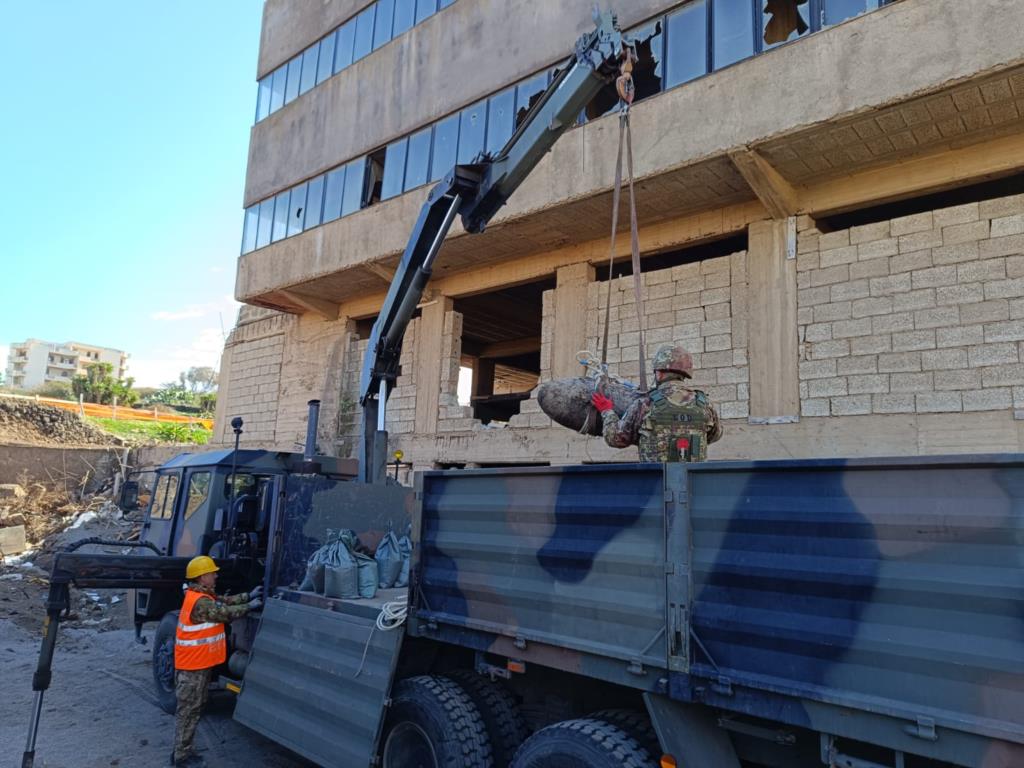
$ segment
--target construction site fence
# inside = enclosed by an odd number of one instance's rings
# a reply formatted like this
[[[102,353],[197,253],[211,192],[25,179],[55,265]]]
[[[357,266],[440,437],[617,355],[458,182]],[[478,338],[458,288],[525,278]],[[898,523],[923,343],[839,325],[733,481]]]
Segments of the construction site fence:
[[[213,420],[181,414],[161,412],[154,408],[148,409],[111,405],[104,405],[80,401],[72,401],[36,395],[21,395],[0,393],[0,397],[24,400],[52,406],[76,412],[83,417],[87,416],[119,420],[146,421],[177,424],[200,425],[207,429],[213,429]]]

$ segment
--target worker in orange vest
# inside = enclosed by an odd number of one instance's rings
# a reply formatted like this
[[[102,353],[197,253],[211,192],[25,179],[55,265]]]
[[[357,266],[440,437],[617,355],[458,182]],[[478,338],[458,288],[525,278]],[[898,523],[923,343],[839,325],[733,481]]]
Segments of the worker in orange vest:
[[[175,649],[176,693],[177,701],[175,742],[171,765],[193,768],[204,765],[204,761],[194,752],[193,739],[207,696],[213,669],[227,660],[225,624],[262,606],[262,587],[256,587],[252,592],[223,597],[216,596],[214,589],[219,568],[209,556],[197,556],[189,562],[186,569],[187,584],[177,626]]]

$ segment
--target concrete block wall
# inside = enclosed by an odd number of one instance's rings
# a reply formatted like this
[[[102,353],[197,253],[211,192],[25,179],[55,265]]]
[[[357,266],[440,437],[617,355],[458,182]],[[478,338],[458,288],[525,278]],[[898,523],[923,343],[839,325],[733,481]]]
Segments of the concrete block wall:
[[[646,365],[649,384],[651,380],[650,361],[655,351],[665,343],[681,343],[693,354],[695,367],[693,384],[707,393],[723,418],[746,418],[749,413],[749,369],[747,357],[746,282],[746,251],[642,274],[642,291],[645,316]],[[600,356],[607,290],[612,289],[608,343],[608,363],[612,373],[636,382],[639,376],[639,332],[633,288],[632,276],[592,284],[588,292],[587,346],[595,355]]]
[[[797,266],[801,415],[805,417],[993,411],[1024,409],[1024,194],[956,206],[828,233],[819,232],[808,218],[799,222]]]

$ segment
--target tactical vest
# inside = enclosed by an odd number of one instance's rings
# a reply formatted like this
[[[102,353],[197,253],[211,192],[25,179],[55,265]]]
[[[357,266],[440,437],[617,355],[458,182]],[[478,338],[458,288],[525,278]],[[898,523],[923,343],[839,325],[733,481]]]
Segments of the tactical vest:
[[[222,623],[205,622],[196,624],[191,621],[192,610],[197,602],[204,599],[213,599],[208,595],[193,589],[187,589],[185,595],[177,626],[175,648],[175,668],[181,670],[199,670],[215,667],[225,661],[227,648],[225,628]]]
[[[662,391],[655,389],[649,394],[650,406],[640,429],[638,444],[641,461],[661,462],[690,461],[704,461],[707,454],[707,430],[710,422],[707,396],[702,392],[693,389],[693,400],[681,405],[672,402]]]

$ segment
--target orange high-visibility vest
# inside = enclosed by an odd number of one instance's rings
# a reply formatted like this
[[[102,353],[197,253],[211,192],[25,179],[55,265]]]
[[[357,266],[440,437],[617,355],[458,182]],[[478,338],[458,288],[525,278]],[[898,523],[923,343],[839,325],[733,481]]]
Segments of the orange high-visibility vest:
[[[175,654],[175,668],[181,670],[200,670],[214,667],[226,661],[226,638],[224,624],[209,622],[196,624],[191,621],[192,610],[200,599],[213,599],[207,594],[187,588],[179,617],[176,633]]]

